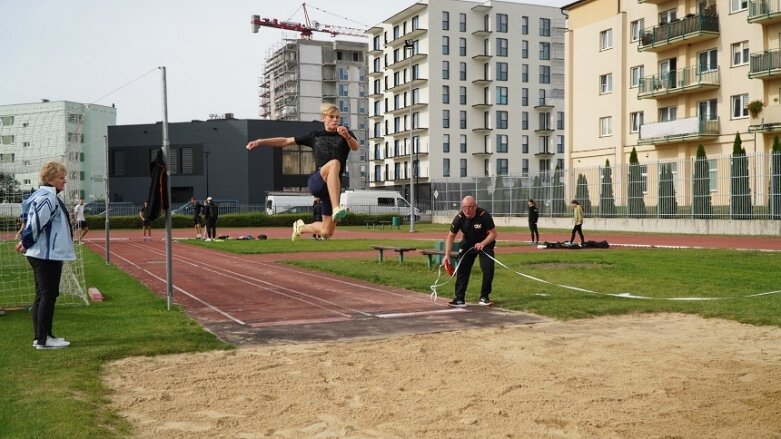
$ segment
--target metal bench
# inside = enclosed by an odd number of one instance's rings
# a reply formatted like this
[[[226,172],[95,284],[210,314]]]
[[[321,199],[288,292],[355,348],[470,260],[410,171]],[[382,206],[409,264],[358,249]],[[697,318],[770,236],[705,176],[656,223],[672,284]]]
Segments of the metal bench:
[[[384,251],[393,251],[399,253],[399,263],[402,264],[405,252],[414,251],[418,250],[415,248],[386,246],[374,245],[369,246],[379,252],[379,257],[378,259],[381,264],[384,259]]]

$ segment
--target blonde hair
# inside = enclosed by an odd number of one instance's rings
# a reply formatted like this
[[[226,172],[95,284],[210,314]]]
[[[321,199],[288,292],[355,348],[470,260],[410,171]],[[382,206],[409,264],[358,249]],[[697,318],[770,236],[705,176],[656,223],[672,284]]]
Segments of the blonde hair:
[[[335,112],[340,114],[340,111],[338,107],[334,104],[330,103],[325,103],[320,105],[320,112],[321,116],[325,116]]]
[[[58,162],[49,162],[44,165],[41,169],[39,173],[40,182],[45,185],[48,185],[53,180],[61,175],[65,175],[67,172],[65,167],[62,163]]]

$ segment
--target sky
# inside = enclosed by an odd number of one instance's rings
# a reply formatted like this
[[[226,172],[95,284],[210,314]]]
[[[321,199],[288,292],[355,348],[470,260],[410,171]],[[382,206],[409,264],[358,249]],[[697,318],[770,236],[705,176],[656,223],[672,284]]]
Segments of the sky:
[[[3,61],[0,71],[0,105],[37,102],[43,99],[60,100],[116,106],[118,125],[153,123],[162,119],[162,83],[160,66],[166,67],[168,120],[174,122],[208,119],[210,114],[232,113],[238,119],[258,119],[258,86],[265,59],[285,38],[298,38],[297,32],[261,27],[258,33],[251,33],[251,15],[305,22],[301,4],[295,1],[241,0],[0,0],[3,20],[4,42],[0,51]],[[358,28],[367,28],[380,23],[418,0],[314,0],[306,3],[310,19],[328,24]],[[562,0],[530,0],[522,2],[560,7],[571,2]],[[315,32],[315,39],[332,40],[329,34]]]

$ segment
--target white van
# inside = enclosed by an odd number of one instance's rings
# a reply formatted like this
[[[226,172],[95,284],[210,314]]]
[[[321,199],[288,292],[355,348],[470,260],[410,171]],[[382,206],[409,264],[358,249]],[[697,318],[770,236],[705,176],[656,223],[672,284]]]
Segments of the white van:
[[[310,211],[314,202],[314,196],[308,193],[288,192],[268,192],[266,199],[265,207],[267,215],[272,215],[285,212],[293,209],[293,211],[305,211],[302,210],[305,205]]]
[[[373,214],[394,214],[405,217],[410,215],[411,205],[396,191],[372,190],[347,190],[341,194],[340,201],[340,206],[350,212]],[[419,211],[415,209],[416,218],[419,216]]]

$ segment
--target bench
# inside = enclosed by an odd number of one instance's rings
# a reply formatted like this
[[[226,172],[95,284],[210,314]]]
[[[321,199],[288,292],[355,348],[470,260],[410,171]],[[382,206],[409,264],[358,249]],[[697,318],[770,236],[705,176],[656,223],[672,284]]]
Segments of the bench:
[[[434,258],[438,256],[443,258],[446,254],[446,252],[442,250],[422,250],[419,252],[427,257],[427,266],[430,270],[434,264]],[[451,251],[450,254],[451,259],[451,263],[455,266],[459,256],[459,251]]]
[[[399,253],[399,263],[402,264],[403,262],[404,253],[411,251],[416,251],[416,248],[398,247],[386,246],[374,245],[369,246],[379,252],[379,262],[382,263],[384,259],[384,251],[393,251]]]
[[[367,229],[371,226],[372,229],[375,228],[375,227],[377,223],[374,221],[367,221],[366,223],[366,227]]]
[[[390,229],[391,225],[391,221],[379,221],[378,223],[380,224],[382,229],[384,230],[384,227],[387,225]]]

